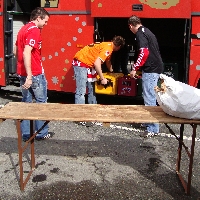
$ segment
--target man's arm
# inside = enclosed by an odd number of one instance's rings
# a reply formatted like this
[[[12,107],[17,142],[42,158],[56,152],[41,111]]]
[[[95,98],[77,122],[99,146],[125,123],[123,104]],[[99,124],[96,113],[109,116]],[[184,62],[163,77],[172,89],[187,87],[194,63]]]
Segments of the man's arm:
[[[31,46],[27,45],[26,44],[23,52],[23,56],[24,64],[27,75],[26,81],[25,81],[24,85],[21,86],[25,89],[31,88],[30,87],[32,84],[32,77],[31,62],[31,52],[33,48]]]
[[[17,46],[15,45],[13,49],[13,53],[16,58],[17,56]]]
[[[99,57],[95,60],[94,65],[95,69],[97,73],[100,77],[101,83],[103,84],[107,84],[107,80],[108,79],[104,78],[101,67],[101,62],[102,62],[100,58]]]
[[[139,54],[136,62],[132,67],[132,72],[131,70],[130,75],[133,79],[135,75],[137,70],[141,68],[143,66],[147,59],[149,55],[149,51],[148,48],[141,48],[139,52]]]
[[[112,63],[111,65],[111,60],[110,59],[106,59],[105,63],[106,62],[107,69],[108,67],[109,72],[113,72]]]
[[[135,70],[136,71],[142,67],[146,61],[148,57],[149,53],[149,52],[148,48],[140,48],[138,57],[136,62],[133,66],[133,70],[134,68]]]
[[[25,45],[24,51],[23,53],[23,57],[25,69],[27,74],[27,78],[30,79],[32,79],[32,75],[31,64],[31,52],[33,48],[31,46],[27,45]]]

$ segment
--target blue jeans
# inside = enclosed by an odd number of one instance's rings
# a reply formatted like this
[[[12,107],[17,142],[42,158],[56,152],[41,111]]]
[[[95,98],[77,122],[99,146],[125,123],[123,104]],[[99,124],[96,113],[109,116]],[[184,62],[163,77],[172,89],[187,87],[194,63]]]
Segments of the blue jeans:
[[[36,103],[46,103],[47,101],[47,82],[44,74],[40,74],[42,75],[32,76],[32,84],[30,88],[28,89],[23,89],[22,86],[25,83],[26,77],[22,76],[19,77],[20,81],[21,90],[22,94],[22,102],[32,103],[34,97],[36,101]],[[23,120],[21,124],[21,130],[23,139],[28,139],[30,136],[30,121],[28,120]],[[36,138],[42,138],[46,135],[48,134],[48,130],[49,128],[47,124],[37,135]],[[35,127],[35,132],[39,130],[44,124],[44,121],[39,120],[35,120],[37,121],[34,121]]]
[[[145,106],[156,106],[156,95],[154,89],[155,85],[156,87],[158,82],[159,76],[159,74],[155,73],[148,73],[142,72],[142,81],[143,97]],[[148,132],[149,132],[159,133],[159,124],[155,123],[151,123],[153,124],[145,124],[146,127]]]
[[[87,91],[86,89],[88,88],[88,103],[91,104],[97,104],[96,96],[95,91],[95,82],[88,82],[87,75],[87,68],[76,66],[74,66],[74,72],[76,83],[75,103],[76,104],[85,104],[85,95]]]

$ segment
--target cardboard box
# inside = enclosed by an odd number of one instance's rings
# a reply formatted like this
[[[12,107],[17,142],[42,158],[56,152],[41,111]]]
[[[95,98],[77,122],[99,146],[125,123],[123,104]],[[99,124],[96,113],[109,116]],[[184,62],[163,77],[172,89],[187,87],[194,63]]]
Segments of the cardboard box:
[[[103,73],[104,77],[105,78],[109,81],[107,85],[101,85],[101,81],[99,80],[98,80],[95,83],[95,92],[99,94],[116,95],[117,93],[118,79],[119,77],[123,77],[124,76],[123,73]],[[97,76],[97,80],[98,79],[99,79],[99,76]]]

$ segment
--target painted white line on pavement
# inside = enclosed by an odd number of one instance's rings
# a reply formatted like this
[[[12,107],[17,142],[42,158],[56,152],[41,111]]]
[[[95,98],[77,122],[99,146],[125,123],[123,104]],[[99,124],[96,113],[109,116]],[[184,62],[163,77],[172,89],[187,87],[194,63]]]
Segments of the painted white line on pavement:
[[[119,129],[131,131],[137,132],[141,132],[142,131],[141,129],[126,127],[127,126],[122,126],[114,125],[110,124],[110,128],[115,129]],[[159,133],[159,136],[173,138],[174,138],[176,137],[170,134],[164,133]],[[192,139],[192,137],[183,136],[183,139],[186,140],[191,141]],[[102,123],[96,122],[95,125],[100,126],[102,126]],[[200,138],[196,138],[195,141],[200,141]]]

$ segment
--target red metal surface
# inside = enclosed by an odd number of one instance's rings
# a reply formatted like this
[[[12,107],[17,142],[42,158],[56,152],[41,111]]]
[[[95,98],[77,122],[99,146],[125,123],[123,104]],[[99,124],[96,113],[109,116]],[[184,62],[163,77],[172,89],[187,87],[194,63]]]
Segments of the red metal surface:
[[[50,19],[47,26],[42,30],[43,45],[42,50],[42,56],[43,64],[48,82],[48,89],[51,90],[70,92],[75,92],[75,82],[73,77],[74,73],[71,64],[73,57],[78,50],[80,50],[80,46],[84,46],[93,42],[93,36],[94,30],[93,19],[88,15],[61,15],[51,15]]]
[[[129,17],[132,15],[137,15],[141,17],[148,18],[190,18],[191,14],[191,0],[128,0],[124,1],[112,0],[91,0],[91,3],[92,17]],[[142,4],[143,6],[143,11],[132,11],[132,5],[134,4]]]
[[[192,30],[191,34],[193,35],[193,39],[191,39],[191,43],[190,60],[189,77],[189,84],[196,87],[199,79],[200,77],[200,62],[199,58],[200,48],[200,28],[198,24],[200,23],[200,16],[193,16],[192,19]]]
[[[58,7],[56,8],[49,8],[46,10],[51,11],[56,11],[54,10],[61,11],[68,11],[66,10],[71,11],[69,10],[73,11],[88,10],[88,12],[91,8],[91,1],[89,0],[82,0],[70,1],[62,0],[58,0]]]
[[[1,46],[0,51],[0,86],[5,86],[6,84],[5,76],[4,61],[5,63],[4,58],[4,31],[3,26],[4,28],[3,23],[4,25],[3,20],[4,20],[3,15],[3,9],[4,1],[2,0],[0,0],[0,13],[2,13],[2,15],[0,15],[0,42]]]
[[[194,12],[200,12],[200,1],[195,0],[191,0],[191,11]]]
[[[48,82],[48,86],[49,90],[63,91],[68,92],[75,92],[75,83],[73,75],[73,70],[70,64],[75,53],[83,46],[93,42],[94,24],[94,17],[128,17],[135,14],[143,18],[191,18],[191,12],[200,12],[200,2],[195,0],[128,0],[124,1],[110,0],[79,0],[75,1],[58,0],[58,8],[45,8],[51,12],[57,11],[58,13],[51,15],[48,25],[42,30],[43,42],[42,54],[44,66]],[[189,84],[195,86],[196,86],[200,77],[200,72],[199,68],[200,64],[198,60],[200,48],[200,40],[192,39],[191,50],[190,55]],[[4,48],[0,48],[0,86],[6,86],[4,55]],[[196,34],[200,33],[199,22],[199,16],[193,17],[192,24],[192,34]],[[0,44],[4,44],[3,14],[0,17]],[[138,4],[143,5],[143,11],[132,11],[132,4]],[[70,11],[74,12],[83,11],[88,12],[88,14],[75,14],[71,15],[67,14],[58,14],[61,12],[70,12]],[[3,8],[4,0],[0,0],[0,12],[3,13]],[[89,14],[91,10],[91,15]]]

